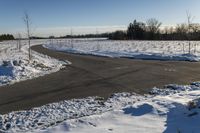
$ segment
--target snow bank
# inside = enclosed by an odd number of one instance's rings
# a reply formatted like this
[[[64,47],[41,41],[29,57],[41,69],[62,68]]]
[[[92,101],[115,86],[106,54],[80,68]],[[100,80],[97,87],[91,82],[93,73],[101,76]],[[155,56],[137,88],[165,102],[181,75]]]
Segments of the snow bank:
[[[64,67],[64,65],[68,64],[68,62],[66,61],[59,61],[55,59],[53,59],[45,55],[40,54],[36,52],[32,51],[32,59],[30,62],[28,59],[28,48],[26,40],[22,41],[22,46],[21,51],[18,50],[16,44],[18,43],[15,41],[9,41],[1,42],[0,45],[0,86],[8,84],[10,84],[24,80],[30,79],[57,71]],[[33,42],[32,40],[32,45],[36,45],[45,43],[46,40],[34,40]]]
[[[127,101],[127,103],[122,105],[120,104],[112,108],[112,110],[102,114],[89,116],[77,119],[67,120],[57,126],[48,129],[43,131],[50,133],[57,132],[62,133],[66,132],[75,133],[107,133],[111,132],[120,133],[128,133],[132,132],[147,133],[174,133],[178,132],[183,133],[198,133],[200,129],[199,125],[200,119],[200,98],[199,100],[200,92],[200,84],[197,82],[187,86],[177,85],[170,85],[166,87],[166,90],[162,90],[155,87],[152,91],[155,93],[151,93],[152,95],[141,96],[116,94],[115,96],[110,99],[112,104],[116,105],[117,102]]]
[[[55,50],[69,52],[73,53],[86,54],[101,56],[114,57],[121,57],[138,59],[159,60],[166,60],[185,61],[199,61],[200,59],[200,42],[198,41],[190,42],[191,44],[191,52],[192,53],[188,54],[189,48],[188,42],[186,41],[115,41],[103,39],[99,40],[85,40],[81,39],[83,40],[65,40],[48,42],[47,44],[43,45],[44,47]]]
[[[100,133],[104,132],[127,133],[131,132],[150,133],[162,133],[160,132],[168,133],[177,132],[186,133],[190,132],[194,133],[198,133],[200,129],[199,125],[200,119],[200,102],[199,98],[200,94],[200,82],[196,82],[185,86],[181,85],[168,85],[165,90],[154,88],[150,93],[150,95],[145,95],[143,96],[132,93],[123,93],[113,94],[106,102],[103,98],[97,97],[90,97],[83,99],[76,99],[63,101],[46,105],[40,107],[25,111],[12,112],[4,115],[0,115],[0,132],[31,132],[60,133],[64,132],[75,133]]]

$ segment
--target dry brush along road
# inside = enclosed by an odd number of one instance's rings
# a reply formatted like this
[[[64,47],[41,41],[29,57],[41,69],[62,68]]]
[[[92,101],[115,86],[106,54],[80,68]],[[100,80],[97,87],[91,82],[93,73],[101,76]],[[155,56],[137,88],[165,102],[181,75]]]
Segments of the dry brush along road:
[[[39,106],[49,103],[56,102],[63,100],[71,99],[76,98],[82,98],[90,96],[99,96],[107,98],[113,93],[120,92],[135,92],[141,94],[148,93],[153,86],[161,87],[167,84],[173,83],[180,84],[187,84],[191,82],[200,80],[200,62],[187,62],[165,61],[136,60],[123,58],[113,58],[99,57],[87,55],[80,55],[53,51],[44,48],[40,45],[32,47],[32,49],[40,53],[62,60],[69,60],[72,64],[61,70],[55,73],[50,74],[45,76],[21,82],[11,85],[0,87],[0,114],[8,113],[8,112],[12,111],[28,109]]]

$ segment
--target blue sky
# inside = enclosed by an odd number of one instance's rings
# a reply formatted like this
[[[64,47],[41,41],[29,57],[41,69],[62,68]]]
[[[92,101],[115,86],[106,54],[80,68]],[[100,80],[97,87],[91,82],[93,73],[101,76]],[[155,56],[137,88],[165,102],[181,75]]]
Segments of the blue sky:
[[[149,18],[156,18],[164,24],[162,25],[174,25],[178,23],[182,23],[186,21],[186,10],[190,11],[193,16],[195,16],[194,22],[200,22],[200,0],[0,0],[0,33],[12,33],[23,32],[24,28],[23,20],[22,19],[24,11],[28,11],[29,14],[32,20],[33,33],[37,35],[41,35],[45,36],[52,35],[61,35],[68,34],[71,28],[71,26],[76,34],[95,32],[97,28],[101,32],[107,31],[111,31],[117,29],[122,29],[126,27],[129,23],[135,19],[137,19],[141,21],[145,21]]]

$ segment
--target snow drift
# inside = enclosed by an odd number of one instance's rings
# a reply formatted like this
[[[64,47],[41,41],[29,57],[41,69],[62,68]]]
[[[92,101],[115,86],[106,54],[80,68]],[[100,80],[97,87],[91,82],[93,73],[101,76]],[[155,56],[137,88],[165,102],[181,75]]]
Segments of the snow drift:
[[[47,48],[54,50],[66,52],[80,54],[86,54],[99,56],[114,57],[134,58],[135,59],[156,60],[160,60],[189,61],[199,61],[200,59],[200,42],[196,41],[190,42],[191,44],[191,52],[189,55],[189,46],[187,41],[115,41],[103,39],[97,40],[90,40],[84,39],[86,40],[62,40],[58,41],[47,42],[47,44],[43,45],[46,49]]]

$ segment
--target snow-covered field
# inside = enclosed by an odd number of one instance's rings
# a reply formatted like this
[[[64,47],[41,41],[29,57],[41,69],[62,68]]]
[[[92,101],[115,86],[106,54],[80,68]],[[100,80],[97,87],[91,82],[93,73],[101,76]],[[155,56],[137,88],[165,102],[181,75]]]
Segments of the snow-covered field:
[[[189,42],[187,41],[115,41],[103,39],[95,40],[94,39],[88,40],[84,39],[86,40],[71,40],[73,41],[68,40],[64,41],[65,40],[58,41],[60,40],[54,41],[49,41],[44,47],[55,50],[61,51],[72,52],[70,53],[88,54],[101,56],[116,57],[123,57],[139,59],[144,59],[165,60],[172,60],[193,61],[199,61],[200,59],[200,42],[198,41],[192,41],[190,42],[191,46],[190,55],[189,52]]]
[[[60,70],[67,62],[63,61],[59,61],[55,59],[53,59],[47,56],[32,51],[32,59],[30,62],[28,59],[28,50],[27,41],[25,40],[21,42],[22,46],[21,50],[20,52],[17,48],[17,42],[15,41],[8,41],[0,42],[0,86],[3,85],[10,84],[24,80],[30,79],[33,78],[47,74]],[[33,40],[35,41],[31,41],[32,45],[36,45],[45,43],[48,40]]]
[[[168,85],[164,91],[154,87],[150,94],[143,96],[132,93],[124,93],[114,94],[106,101],[99,97],[90,97],[83,99],[75,99],[46,105],[26,111],[12,112],[5,115],[0,115],[0,132],[22,132],[37,133],[41,132],[48,133],[67,133],[65,132],[74,133],[111,133],[109,132],[118,133],[137,133],[135,132],[144,133],[199,133],[200,127],[199,125],[200,121],[200,81],[187,86],[175,85]]]

